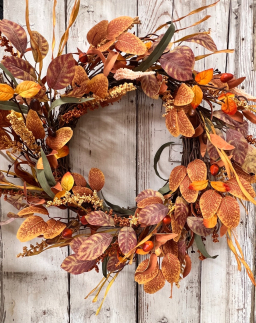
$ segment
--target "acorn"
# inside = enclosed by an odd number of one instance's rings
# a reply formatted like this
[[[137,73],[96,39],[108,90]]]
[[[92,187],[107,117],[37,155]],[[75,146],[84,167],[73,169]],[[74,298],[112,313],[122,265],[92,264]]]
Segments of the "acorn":
[[[233,79],[233,77],[234,75],[230,73],[226,73],[222,74],[220,78],[221,82],[226,83],[232,79]]]

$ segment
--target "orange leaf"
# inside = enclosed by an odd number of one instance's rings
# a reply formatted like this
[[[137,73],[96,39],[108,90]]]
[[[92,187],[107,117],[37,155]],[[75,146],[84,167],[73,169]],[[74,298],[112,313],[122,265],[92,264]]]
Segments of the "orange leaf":
[[[207,84],[212,80],[213,76],[213,68],[206,70],[201,72],[196,75],[195,80],[198,84],[202,85],[206,85]]]
[[[208,184],[208,180],[202,180],[198,181],[194,181],[189,185],[189,189],[198,191],[200,190],[204,190],[207,186]]]
[[[145,252],[143,249],[138,248],[136,251],[136,254],[143,255],[145,255],[149,253],[150,251]]]
[[[178,137],[179,135],[178,118],[178,116],[177,109],[173,108],[166,114],[165,118],[166,126],[169,131],[174,137]]]
[[[73,130],[69,127],[65,127],[58,129],[56,132],[56,136],[54,137],[48,136],[46,140],[46,144],[51,148],[58,151],[59,150],[72,138],[73,134]]]
[[[234,94],[230,92],[225,92],[221,94],[218,98],[218,100],[225,100],[227,98],[231,98],[235,97],[235,94]]]
[[[74,185],[74,179],[70,172],[66,172],[68,173],[65,173],[61,180],[61,185],[63,189],[63,190],[68,191],[70,191]]]
[[[222,111],[227,114],[230,115],[234,115],[237,111],[237,106],[235,102],[232,98],[228,97],[228,99],[227,97],[221,107]]]
[[[224,236],[227,232],[228,228],[223,224],[222,223],[220,230],[220,237]]]
[[[230,189],[229,193],[236,197],[240,198],[240,199],[248,201],[248,200],[243,193],[236,179],[234,178],[232,178],[227,181],[227,185],[228,185]],[[253,198],[255,198],[255,192],[252,186],[243,178],[239,176],[239,178],[243,186],[246,190],[252,197]]]
[[[117,42],[115,45],[116,49],[118,50],[129,54],[142,55],[146,52],[147,49],[145,44],[136,36],[133,34],[129,33],[125,33],[120,36],[119,37]]]
[[[230,187],[225,182],[217,181],[212,181],[210,182],[212,187],[216,190],[220,192],[226,192],[230,191]]]
[[[20,242],[26,242],[33,239],[42,234],[47,230],[47,223],[39,216],[30,216],[22,223],[17,232],[17,238],[18,238]]]
[[[120,16],[110,21],[107,28],[107,38],[108,40],[112,40],[120,35],[125,31],[132,25],[134,20],[132,17],[126,16]]]
[[[207,228],[214,228],[216,226],[217,222],[217,215],[213,215],[211,218],[205,219],[203,221],[204,226]]]
[[[48,226],[47,229],[44,234],[44,238],[47,239],[52,239],[59,235],[66,227],[66,226],[67,225],[60,221],[56,221],[55,219],[51,219],[46,222]]]
[[[191,107],[192,105],[193,109],[195,109],[199,106],[202,101],[203,97],[203,93],[201,89],[198,85],[196,85],[192,87],[192,91],[194,92],[194,97],[192,102],[191,103]]]
[[[105,177],[103,173],[100,169],[96,168],[91,168],[89,172],[89,178],[88,176],[89,184],[92,190],[100,191],[103,187],[105,183]]]
[[[0,101],[7,101],[11,99],[13,97],[14,93],[14,89],[10,86],[6,84],[0,84]]]
[[[39,117],[36,111],[30,109],[27,115],[26,122],[26,126],[33,134],[36,140],[37,139],[44,139],[45,135],[45,131],[43,127],[42,122]]]
[[[139,283],[140,284],[144,284],[150,281],[155,277],[157,276],[159,269],[157,262],[157,258],[155,254],[154,260],[156,260],[156,262],[154,261],[152,261],[152,257],[141,262],[138,266],[135,273],[135,281]]]
[[[238,203],[235,198],[234,198],[230,196],[225,196],[222,200],[220,207],[217,213],[218,216],[222,223],[228,228],[234,228],[239,224],[240,220],[240,208]]]
[[[170,253],[169,253],[165,255],[162,262],[162,271],[165,279],[170,283],[174,283],[179,281],[180,271],[180,263],[178,258],[174,255]]]
[[[187,254],[186,253],[185,258],[186,265],[183,272],[183,278],[184,278],[190,273],[192,265],[191,259],[189,255]]]
[[[184,110],[182,109],[180,109],[177,113],[177,121],[179,132],[182,135],[186,137],[191,137],[195,134],[195,130],[192,124],[188,118]]]
[[[81,175],[77,173],[72,173],[73,179],[74,177],[75,185],[83,187],[86,187],[87,183],[84,177]]]
[[[69,147],[66,145],[64,146],[60,149],[58,151],[56,155],[55,153],[55,156],[57,159],[65,157],[68,155],[69,155]]]
[[[74,77],[72,81],[72,85],[73,89],[78,86],[82,86],[81,85],[88,82],[89,80],[88,76],[83,67],[81,66],[75,66],[75,72]]]
[[[21,210],[17,213],[20,216],[22,216],[30,214],[37,213],[47,215],[49,215],[49,213],[47,209],[43,206],[37,205],[39,206],[30,206],[25,208]]]
[[[218,148],[220,149],[227,150],[233,150],[235,147],[232,145],[231,145],[225,141],[225,140],[218,135],[214,134],[210,134],[210,138],[213,145]]]
[[[215,190],[211,190],[211,189],[203,193],[200,199],[199,203],[202,214],[204,219],[208,219],[213,217],[217,212],[221,202],[222,198],[220,194],[218,194]]]
[[[67,190],[61,190],[63,191],[59,191],[55,196],[54,199],[57,198],[59,199],[63,197],[64,195],[65,197],[66,191]]]
[[[108,85],[109,85],[107,77],[103,74],[102,73],[93,77],[87,84],[87,89],[89,92],[93,92],[93,93],[101,98],[103,98],[107,95],[108,89]]]
[[[207,176],[207,170],[206,165],[203,161],[199,159],[195,159],[195,160],[189,163],[187,167],[187,172],[189,177],[191,181],[201,181],[206,180]]]
[[[192,89],[184,83],[182,83],[179,88],[175,96],[174,103],[175,106],[182,106],[187,105],[191,103],[194,97],[194,93]]]
[[[23,81],[16,87],[15,92],[18,93],[21,97],[26,98],[31,98],[33,97],[40,91],[41,87],[38,83],[31,81]]]
[[[158,291],[164,287],[165,283],[165,279],[161,270],[159,269],[157,276],[150,281],[144,284],[144,289],[145,293],[152,294],[156,293]]]
[[[87,34],[87,39],[89,43],[96,47],[100,42],[106,38],[108,25],[108,20],[103,20],[91,28]]]
[[[172,192],[175,192],[178,188],[185,177],[187,173],[186,167],[184,166],[176,166],[172,171],[169,178],[169,187]]]
[[[189,177],[187,175],[183,180],[181,184],[180,185],[180,191],[185,200],[189,203],[193,203],[197,200],[198,194],[198,192],[193,190],[191,190],[189,189],[189,185],[192,183]]]

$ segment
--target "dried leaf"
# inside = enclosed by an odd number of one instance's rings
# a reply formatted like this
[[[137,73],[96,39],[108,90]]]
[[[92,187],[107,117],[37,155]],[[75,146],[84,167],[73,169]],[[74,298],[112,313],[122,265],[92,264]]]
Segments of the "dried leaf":
[[[163,201],[161,197],[157,196],[153,196],[153,197],[144,198],[144,199],[139,202],[138,201],[137,207],[142,209],[149,205],[153,204],[157,204],[158,203],[163,204]]]
[[[72,81],[72,85],[73,89],[79,86],[82,86],[83,84],[87,84],[87,83],[89,80],[89,78],[87,74],[82,66],[75,66],[75,72],[74,77]]]
[[[236,122],[238,121],[232,119],[231,116],[230,116],[226,114],[221,110],[216,110],[215,112],[214,110],[213,116],[217,118],[234,127],[235,127],[235,129],[243,134],[243,136],[247,136],[248,130],[248,122],[246,121],[242,122],[244,123]],[[216,130],[218,130],[217,128]]]
[[[150,259],[147,259],[141,262],[138,266],[135,273],[135,281],[140,284],[144,284],[150,281],[157,276],[159,269],[157,262],[152,264],[152,260],[150,264],[151,257]],[[155,259],[157,260],[157,258],[155,254]]]
[[[157,79],[155,75],[149,75],[141,77],[141,87],[144,93],[148,96],[153,99],[158,99],[159,95],[159,92],[161,84]],[[138,71],[137,73],[139,73]]]
[[[120,249],[123,254],[126,254],[131,250],[136,247],[137,243],[137,237],[135,232],[133,228],[131,227],[124,227],[119,231],[118,238],[118,242]]]
[[[7,117],[10,113],[10,111],[6,110],[0,110],[0,127],[8,127],[10,126],[10,122],[7,118]]]
[[[179,225],[181,229],[183,228],[186,222],[186,220],[189,214],[189,209],[188,205],[184,199],[181,197],[179,196],[176,198],[175,205],[174,217],[176,221]]]
[[[0,84],[0,100],[3,101],[7,101],[11,99],[13,97],[14,93],[14,89],[10,86],[6,84]]]
[[[100,191],[103,187],[105,183],[105,177],[103,173],[100,169],[96,168],[91,168],[89,172],[89,176],[88,181],[89,179],[89,184],[92,190]]]
[[[40,60],[38,56],[38,52],[36,47],[38,47],[40,51],[41,55],[41,59],[45,58],[49,50],[49,45],[47,41],[40,33],[36,31],[32,31],[33,37],[33,41],[32,39],[30,40],[31,44],[32,51],[35,62],[37,62],[37,64]]]
[[[199,106],[202,101],[203,97],[203,93],[201,89],[198,85],[194,85],[192,88],[193,93],[194,91],[194,96],[192,102],[190,103],[193,108],[194,109],[195,109]]]
[[[1,31],[8,39],[13,45],[22,55],[25,53],[27,46],[27,37],[26,32],[23,27],[16,23],[6,19],[4,19],[0,21],[0,29]]]
[[[180,134],[186,137],[191,137],[195,134],[195,130],[192,124],[185,113],[186,112],[182,109],[181,109],[176,113],[178,114],[177,118],[177,122],[179,131]]]
[[[249,145],[247,154],[244,162],[242,166],[242,169],[248,173],[251,173],[256,174],[256,148],[250,145]]]
[[[200,209],[204,218],[207,219],[211,218],[216,214],[221,202],[222,198],[220,194],[219,194],[214,190],[207,190],[207,191],[203,193],[199,201]]]
[[[211,159],[214,161],[218,160],[220,157],[218,152],[216,148],[210,141],[211,140],[207,140],[207,151],[210,158]],[[219,135],[223,140],[224,138],[224,136],[221,130],[217,129],[215,129],[217,135]]]
[[[30,214],[37,213],[47,215],[49,215],[49,213],[47,209],[43,206],[39,206],[41,205],[37,206],[30,206],[23,209],[17,213],[18,215],[22,217],[22,216]]]
[[[72,137],[73,136],[73,132],[71,128],[69,127],[65,127],[58,129],[56,132],[56,136],[54,137],[48,136],[46,140],[46,144],[52,149],[57,151],[63,147]]]
[[[165,279],[170,283],[175,283],[179,281],[180,271],[180,263],[177,257],[174,255],[170,253],[167,253],[164,257],[162,263],[162,272]]]
[[[186,263],[183,273],[183,278],[184,278],[190,273],[192,265],[192,262],[190,257],[187,253],[185,256],[185,263]]]
[[[35,215],[28,217],[21,225],[18,230],[17,234],[17,238],[18,238],[20,242],[26,242],[35,238],[40,235],[44,234],[45,230],[46,231],[48,226],[46,222],[39,216],[33,216]]]
[[[24,80],[35,81],[36,77],[35,70],[32,65],[28,62],[18,57],[11,56],[7,56],[9,57],[5,57],[2,61],[2,63],[13,75],[13,76],[19,79]]]
[[[41,87],[38,83],[31,81],[23,81],[16,87],[15,92],[18,93],[21,97],[26,98],[31,98],[33,97],[40,91]]]
[[[173,239],[176,242],[178,242],[181,236],[182,230],[182,229],[179,224],[177,220],[176,222],[174,215],[172,213],[171,216],[171,222],[172,232],[178,235]]]
[[[169,187],[172,192],[175,192],[178,188],[185,177],[187,173],[187,170],[185,166],[176,166],[172,171],[169,178]]]
[[[232,155],[233,160],[237,162],[238,164],[242,165],[244,162],[248,151],[249,145],[247,141],[241,133],[235,130],[229,128],[226,132],[226,141],[230,144],[236,148],[232,151]]]
[[[88,239],[86,237],[82,236],[78,236],[74,238],[70,243],[70,247],[75,253],[76,254],[77,254],[79,249],[83,242],[84,242]]]
[[[216,214],[214,215],[210,218],[206,219],[203,220],[203,223],[206,228],[214,228],[216,226],[217,222],[217,216]]]
[[[122,269],[124,267],[125,263],[120,263],[118,258],[116,257],[118,256],[111,256],[108,261],[107,265],[107,269],[109,272],[113,272],[118,271]]]
[[[107,28],[107,39],[111,40],[114,39],[120,35],[128,29],[133,23],[134,18],[127,16],[120,16],[110,21]]]
[[[214,146],[220,149],[227,150],[233,150],[235,147],[232,145],[231,145],[224,140],[224,139],[219,136],[215,134],[210,134],[211,141]]]
[[[240,208],[238,203],[235,198],[234,198],[230,196],[226,196],[222,199],[220,207],[217,214],[223,224],[228,228],[234,228],[239,225],[240,219]]]
[[[152,294],[156,293],[158,291],[164,287],[165,283],[165,279],[161,270],[159,268],[158,274],[150,281],[144,284],[144,289],[145,293]]]
[[[77,186],[73,186],[72,190],[74,194],[77,194],[81,196],[85,195],[86,196],[93,195],[93,191],[90,189],[86,187]]]
[[[87,185],[87,183],[84,177],[84,176],[81,175],[77,173],[72,173],[72,175],[74,179],[75,185],[77,186],[86,187]]]
[[[194,93],[191,88],[184,83],[182,83],[179,88],[175,96],[174,101],[174,105],[177,106],[183,106],[187,105],[191,103],[194,97]]]
[[[205,70],[199,73],[195,76],[195,80],[198,84],[202,85],[206,85],[207,84],[212,80],[213,76],[213,68],[207,70]]]
[[[160,59],[160,64],[167,74],[177,80],[182,81],[187,81],[192,79],[192,71],[194,67],[195,60],[194,55],[192,51],[189,47],[185,46],[179,46],[175,48],[175,49],[168,53],[163,55]]]
[[[247,110],[243,110],[242,112],[245,117],[246,118],[254,124],[256,124],[256,115],[253,113]]]
[[[87,88],[88,92],[93,92],[93,93],[101,98],[105,98],[108,92],[108,85],[109,85],[107,77],[103,74],[99,74],[95,76],[87,83]]]
[[[108,226],[115,226],[115,224],[113,218],[109,215],[101,211],[93,211],[95,212],[91,212],[86,216],[86,220],[87,220],[89,224],[96,226],[103,226],[101,227]]]
[[[26,121],[26,126],[33,134],[36,140],[37,139],[44,139],[45,135],[45,131],[43,127],[42,122],[37,113],[37,112],[31,109],[30,109],[27,116]]]
[[[160,197],[164,203],[164,198],[162,194],[157,191],[151,190],[152,189],[148,189],[146,190],[145,190],[138,194],[138,195],[135,200],[136,200],[137,204],[138,203],[144,199],[152,197]]]
[[[123,52],[130,54],[139,55],[143,55],[147,50],[146,46],[138,37],[131,33],[125,33],[118,37],[118,40],[115,45],[115,48],[120,51]]]
[[[138,218],[139,218],[139,222],[145,225],[151,225],[159,223],[167,214],[168,213],[168,209],[165,205],[161,204],[152,204],[145,207],[145,208],[140,211]]]
[[[190,38],[188,38],[184,41],[189,42],[194,42],[200,45],[213,52],[217,51],[217,49],[216,45],[210,35],[206,33],[199,33]]]
[[[183,180],[181,184],[180,185],[180,191],[184,199],[189,203],[194,203],[197,199],[198,195],[198,191],[192,190],[189,189],[190,184],[192,183],[189,177],[187,175]]]
[[[188,164],[187,168],[187,172],[189,177],[191,181],[201,181],[206,180],[207,176],[207,170],[206,165],[203,161],[199,159],[196,159],[194,160]]]
[[[87,34],[87,39],[89,43],[96,47],[100,43],[105,39],[106,39],[107,34],[108,20],[104,20],[102,21],[101,21],[97,24],[91,28]]]
[[[178,114],[177,109],[174,108],[168,112],[165,117],[166,119],[166,126],[169,131],[174,137],[178,137],[180,133],[179,134],[178,119]]]
[[[168,240],[162,247],[163,252],[164,254],[171,253],[177,257],[178,257],[178,243],[173,240]]]
[[[77,259],[82,260],[93,260],[97,258],[104,253],[105,250],[107,249],[111,242],[113,238],[111,234],[105,233],[97,233],[86,239],[81,245],[78,250],[77,255]]]
[[[74,254],[65,258],[61,265],[61,268],[70,273],[76,275],[81,274],[85,272],[87,272],[93,269],[97,262],[96,260],[84,261],[79,260],[77,259],[75,254]]]
[[[47,71],[46,80],[49,87],[55,90],[59,90],[62,89],[71,84],[72,81],[75,73],[75,61],[72,55],[73,54],[66,54],[59,56],[52,60],[48,67]]]
[[[48,226],[46,231],[44,233],[44,238],[47,239],[52,239],[56,237],[61,234],[64,229],[66,228],[66,224],[60,221],[56,221],[55,219],[50,219],[46,222]]]
[[[248,200],[243,193],[236,179],[235,178],[231,178],[226,182],[230,189],[229,192],[231,194],[234,196],[246,201]],[[254,198],[255,198],[255,193],[253,188],[243,177],[242,179],[239,175],[239,178],[243,186],[250,195]]]
[[[211,229],[206,228],[203,223],[204,219],[203,218],[195,217],[188,217],[187,219],[187,223],[189,227],[192,231],[198,235],[206,237],[208,235],[212,234],[214,230],[214,229],[211,228]]]
[[[63,176],[61,180],[61,185],[63,189],[63,190],[68,191],[70,191],[74,185],[74,179],[70,172],[66,172]]]

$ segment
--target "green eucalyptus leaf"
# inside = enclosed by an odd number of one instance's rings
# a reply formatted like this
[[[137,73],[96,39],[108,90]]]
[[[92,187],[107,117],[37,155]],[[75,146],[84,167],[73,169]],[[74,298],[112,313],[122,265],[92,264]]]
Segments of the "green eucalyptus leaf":
[[[45,176],[49,185],[52,186],[54,186],[56,183],[54,176],[53,176],[49,162],[44,152],[41,147],[41,155],[43,163],[44,170]]]
[[[54,198],[55,195],[54,194],[52,191],[50,186],[49,185],[45,176],[45,174],[44,170],[41,170],[36,168],[37,178],[40,184],[43,189],[48,195],[49,196],[52,198]]]
[[[107,266],[109,258],[110,257],[105,257],[102,263],[102,272],[104,277],[107,278]]]
[[[206,258],[210,258],[214,259],[218,257],[218,255],[212,256],[209,255],[202,240],[201,236],[200,236],[196,234],[194,234],[195,239],[194,237],[198,250],[202,253],[202,255]]]
[[[73,103],[78,104],[86,102],[92,100],[94,100],[94,98],[84,98],[66,97],[61,97],[53,102],[48,112],[48,113],[52,110],[58,106],[60,106],[64,104],[69,104]]]
[[[18,84],[15,78],[11,72],[1,63],[0,62],[0,67],[5,73],[7,75],[11,78],[14,83],[15,87],[19,86],[18,85]]]
[[[155,155],[154,160],[154,168],[156,175],[160,178],[164,180],[168,180],[169,179],[165,179],[162,177],[160,175],[157,168],[157,164],[160,159],[162,153],[165,148],[175,143],[173,142],[170,142],[163,144],[158,150]]]
[[[148,57],[148,58],[144,60],[141,64],[134,69],[134,71],[140,71],[144,72],[158,60],[163,53],[166,48],[174,35],[175,29],[174,25],[171,23],[170,27],[167,30],[163,37],[159,43],[153,51]]]
[[[157,191],[159,192],[163,195],[168,194],[170,192],[169,183],[166,183],[162,188]]]
[[[9,101],[0,101],[0,110],[13,110],[20,113],[21,111],[26,114],[28,113],[28,109],[27,106],[19,104],[21,105],[19,105],[21,109],[21,110],[19,109],[17,104],[15,102]]]

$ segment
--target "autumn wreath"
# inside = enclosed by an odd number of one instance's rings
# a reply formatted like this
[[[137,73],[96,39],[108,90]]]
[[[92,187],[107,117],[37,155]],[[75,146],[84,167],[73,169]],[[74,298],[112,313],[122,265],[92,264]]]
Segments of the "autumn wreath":
[[[100,292],[105,283],[109,282],[104,298],[115,279],[126,265],[133,262],[138,255],[149,255],[139,265],[135,273],[135,281],[143,285],[146,293],[155,293],[168,282],[178,286],[191,270],[190,248],[195,241],[201,261],[209,257],[204,244],[205,237],[211,235],[214,242],[218,242],[218,237],[226,235],[229,247],[236,257],[238,268],[244,265],[251,281],[256,284],[253,275],[245,260],[234,231],[240,220],[240,204],[243,200],[255,203],[255,193],[251,184],[255,182],[256,158],[255,139],[248,135],[248,120],[256,124],[255,106],[248,103],[256,99],[236,87],[246,78],[235,78],[231,73],[221,73],[212,69],[199,72],[194,70],[195,61],[220,52],[229,53],[233,50],[218,51],[208,32],[195,33],[171,42],[175,32],[174,21],[162,25],[152,34],[139,38],[129,31],[140,19],[123,16],[110,21],[101,21],[88,32],[87,37],[91,47],[85,52],[62,54],[68,39],[69,30],[78,15],[80,0],[75,0],[68,27],[61,39],[57,55],[48,66],[46,77],[42,75],[43,59],[47,55],[49,47],[47,40],[39,33],[30,29],[29,20],[29,4],[26,0],[26,21],[31,47],[27,49],[27,33],[20,25],[5,19],[0,22],[0,44],[9,55],[4,56],[0,65],[3,72],[0,87],[0,148],[12,166],[0,173],[0,190],[6,201],[18,209],[17,214],[9,212],[6,223],[18,218],[25,218],[17,233],[17,238],[24,243],[39,236],[41,242],[24,248],[19,257],[33,256],[54,247],[70,246],[73,253],[64,260],[60,267],[72,274],[80,274],[95,269],[102,263],[103,279],[94,291]],[[69,149],[67,144],[73,135],[73,130],[79,118],[87,112],[120,100],[128,91],[133,91],[139,87],[152,99],[162,99],[165,110],[166,127],[174,137],[182,136],[183,150],[181,165],[174,168],[167,183],[157,191],[146,189],[136,197],[137,208],[124,209],[105,201],[102,191],[105,181],[102,171],[96,168],[90,169],[88,181],[81,175],[71,172],[68,161]],[[50,213],[51,208],[68,209],[74,211],[76,215],[68,220],[51,218]],[[211,53],[195,57],[193,52],[184,42],[195,42],[205,48]],[[154,167],[158,176],[157,164],[163,149],[173,143],[166,143],[156,152]],[[26,60],[26,54],[31,50],[36,64],[36,69]],[[18,185],[9,181],[13,176],[23,181]],[[167,26],[165,34],[157,35],[158,31]],[[188,14],[193,14],[207,8],[203,7]],[[55,0],[53,12],[55,22]]]

